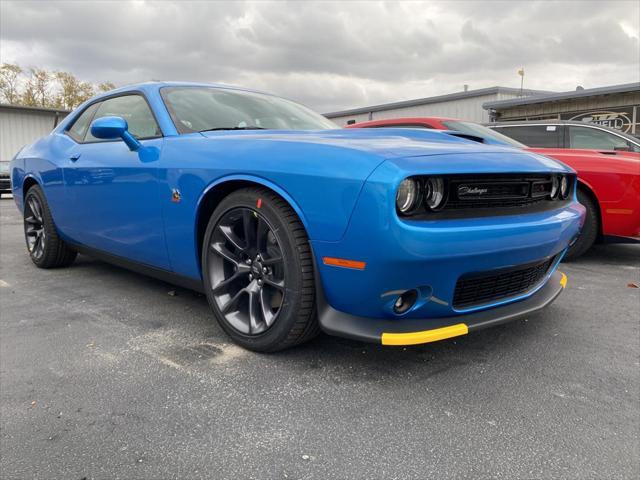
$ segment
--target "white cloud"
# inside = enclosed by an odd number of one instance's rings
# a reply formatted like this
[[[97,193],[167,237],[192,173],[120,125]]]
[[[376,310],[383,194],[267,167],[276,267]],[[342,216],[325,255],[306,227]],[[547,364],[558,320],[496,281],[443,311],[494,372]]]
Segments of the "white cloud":
[[[496,85],[519,86],[518,67],[525,65],[525,87],[558,90],[640,81],[639,2],[542,1],[478,2],[166,2],[0,2],[0,36],[2,60],[72,72],[85,81],[110,80],[120,84],[156,79],[210,81],[248,86],[281,94],[324,112],[379,103],[459,91],[465,83],[473,89]]]

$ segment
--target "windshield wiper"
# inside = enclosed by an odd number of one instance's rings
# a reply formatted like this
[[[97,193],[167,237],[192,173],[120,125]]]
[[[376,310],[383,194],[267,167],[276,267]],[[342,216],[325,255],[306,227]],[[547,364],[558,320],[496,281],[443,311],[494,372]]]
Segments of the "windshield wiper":
[[[261,130],[265,129],[264,127],[254,126],[247,126],[241,127],[235,126],[237,127],[220,127],[212,128],[201,130],[198,132],[200,133],[212,131],[220,131],[241,130]]]

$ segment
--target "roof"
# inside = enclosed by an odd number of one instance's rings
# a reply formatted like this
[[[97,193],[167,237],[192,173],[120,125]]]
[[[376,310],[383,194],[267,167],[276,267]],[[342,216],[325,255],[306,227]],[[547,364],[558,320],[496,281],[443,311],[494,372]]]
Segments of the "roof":
[[[165,87],[208,87],[230,89],[259,93],[266,93],[261,91],[244,87],[225,84],[213,83],[192,82],[176,81],[150,81],[148,82],[144,82],[126,85],[106,92],[101,93],[92,98],[92,99],[124,92],[138,90],[156,90]]]
[[[588,89],[555,93],[551,93],[522,98],[486,102],[482,105],[484,109],[501,109],[532,104],[552,102],[578,98],[606,95],[621,93],[635,92],[640,91],[640,82],[629,83]]]
[[[27,111],[31,111],[45,113],[67,114],[71,112],[69,110],[58,108],[41,107],[11,104],[0,104],[0,109],[9,109]]]
[[[326,113],[323,116],[329,118],[366,113],[428,104],[437,103],[481,96],[503,93],[516,94],[520,94],[521,90],[517,88],[495,86],[491,87],[429,97],[412,100],[402,101],[352,109],[341,111]],[[524,89],[522,93],[526,95],[539,95],[552,93],[548,91]]]

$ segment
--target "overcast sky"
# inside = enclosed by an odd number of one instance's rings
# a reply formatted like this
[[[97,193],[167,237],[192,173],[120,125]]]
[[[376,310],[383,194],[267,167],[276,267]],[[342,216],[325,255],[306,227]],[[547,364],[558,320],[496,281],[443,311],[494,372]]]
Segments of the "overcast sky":
[[[119,85],[148,80],[182,80],[218,82],[257,88],[293,98],[323,112],[460,91],[466,83],[473,89],[498,85],[519,87],[518,68],[525,66],[525,87],[559,91],[640,81],[640,1],[623,1],[395,2],[242,2],[138,1],[12,2],[0,1],[0,61],[70,71],[83,80],[95,82],[109,80]]]

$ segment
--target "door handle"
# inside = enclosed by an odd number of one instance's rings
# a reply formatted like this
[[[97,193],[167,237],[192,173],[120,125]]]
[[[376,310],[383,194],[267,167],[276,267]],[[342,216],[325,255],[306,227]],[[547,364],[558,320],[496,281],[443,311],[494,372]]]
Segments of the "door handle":
[[[80,157],[81,155],[82,154],[78,153],[70,156],[69,159],[73,162],[77,161]]]

